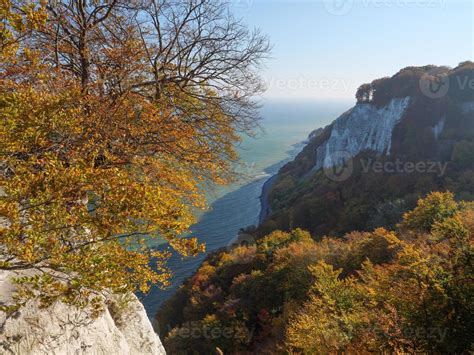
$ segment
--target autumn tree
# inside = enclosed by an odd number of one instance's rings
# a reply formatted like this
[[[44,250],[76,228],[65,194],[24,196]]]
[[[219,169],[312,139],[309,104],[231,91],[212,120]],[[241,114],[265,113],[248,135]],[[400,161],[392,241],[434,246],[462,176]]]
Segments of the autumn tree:
[[[290,321],[287,333],[287,339],[288,347],[300,350],[306,354],[321,354],[334,353],[346,349],[358,327],[362,326],[364,322],[363,298],[358,289],[355,278],[350,277],[340,281],[341,270],[336,270],[330,265],[320,262],[310,269],[315,277],[313,290],[302,310],[294,315]]]
[[[453,193],[449,192],[433,192],[424,199],[419,200],[415,209],[404,214],[402,223],[399,226],[420,232],[430,232],[437,222],[442,222],[447,218],[454,216],[459,208],[459,204],[455,201]]]
[[[196,254],[204,248],[196,239],[182,237],[194,220],[193,209],[206,207],[204,191],[207,184],[229,182],[232,178],[232,166],[237,157],[234,146],[239,140],[239,132],[250,133],[256,127],[258,118],[257,105],[253,98],[264,89],[256,70],[269,51],[268,40],[257,31],[252,32],[229,14],[225,5],[215,0],[151,1],[24,1],[9,0],[1,2],[1,32],[0,96],[2,172],[0,213],[2,217],[0,270],[32,270],[31,276],[19,279],[21,294],[26,297],[39,295],[46,305],[58,299],[80,305],[91,292],[107,290],[116,292],[145,291],[154,283],[166,284],[170,274],[163,264],[169,252],[159,252],[150,247],[149,238],[154,237],[167,242],[182,255]],[[156,267],[149,263],[156,259]]]
[[[298,312],[291,317],[286,332],[286,343],[289,350],[309,354],[340,352],[357,353],[375,352],[390,353],[462,353],[472,349],[472,301],[474,290],[471,282],[474,272],[472,262],[474,227],[474,207],[472,203],[457,203],[450,192],[435,192],[420,200],[417,207],[406,215],[398,234],[380,229],[366,236],[374,241],[385,239],[392,255],[381,262],[373,257],[381,252],[366,253],[367,258],[348,275],[344,276],[342,270],[334,270],[333,266],[322,261],[310,268],[314,275],[314,283],[306,301]],[[357,254],[366,248],[360,248],[356,239],[347,239],[350,260],[352,254]]]

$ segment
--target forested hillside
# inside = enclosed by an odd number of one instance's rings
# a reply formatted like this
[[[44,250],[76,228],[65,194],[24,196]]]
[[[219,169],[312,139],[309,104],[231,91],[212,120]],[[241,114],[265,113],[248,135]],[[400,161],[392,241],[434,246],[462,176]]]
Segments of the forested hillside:
[[[186,353],[217,353],[219,348],[226,353],[249,352],[262,354],[291,352],[311,354],[324,354],[345,351],[351,353],[380,352],[393,353],[461,353],[472,350],[473,306],[472,300],[474,295],[472,258],[474,235],[474,205],[470,203],[457,203],[451,193],[432,193],[407,214],[392,232],[381,227],[371,232],[352,232],[341,238],[324,238],[316,243],[308,233],[298,229],[288,232],[276,231],[257,241],[255,245],[245,246],[211,256],[162,309],[157,316],[167,352],[171,354]]]
[[[280,170],[268,193],[269,207],[265,221],[256,229],[250,228],[246,231],[255,237],[256,243],[213,254],[170,300],[163,305],[157,316],[166,349],[170,354],[185,353],[190,349],[199,353],[303,353],[307,354],[384,352],[389,353],[462,353],[473,349],[473,278],[474,204],[474,165],[474,62],[465,62],[453,69],[432,66],[405,68],[391,78],[383,78],[361,86],[356,94],[357,104],[329,125],[310,134],[309,143],[295,159]],[[424,86],[427,79],[440,85],[435,89]]]
[[[311,140],[296,159],[282,168],[269,194],[269,202],[272,212],[257,233],[262,236],[276,229],[288,230],[298,227],[308,230],[316,237],[327,235],[340,235],[352,230],[367,230],[382,226],[393,227],[405,211],[414,207],[418,198],[432,191],[445,190],[453,191],[458,199],[474,200],[474,62],[464,62],[454,69],[430,66],[405,68],[391,78],[383,78],[361,86],[356,94],[358,102],[353,109],[345,113]],[[407,97],[410,101],[391,131],[385,132],[384,120],[395,110],[387,103]],[[423,79],[436,72],[448,89],[443,96],[429,95],[423,87]],[[326,169],[333,167],[323,165],[332,159],[339,164],[337,157],[347,158],[350,170],[342,179]],[[361,117],[360,110],[367,110],[370,114]],[[345,131],[336,129],[344,123]],[[365,127],[361,124],[361,120],[366,120]],[[360,142],[354,142],[359,134]],[[355,154],[351,154],[355,143]],[[360,133],[365,128],[369,131]]]

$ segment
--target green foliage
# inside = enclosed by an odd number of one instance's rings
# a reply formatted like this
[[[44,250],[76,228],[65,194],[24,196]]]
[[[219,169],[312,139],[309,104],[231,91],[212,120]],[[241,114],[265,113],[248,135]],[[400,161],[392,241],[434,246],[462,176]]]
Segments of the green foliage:
[[[419,200],[417,206],[414,210],[409,212],[404,215],[402,225],[403,226],[418,232],[430,232],[435,223],[443,222],[447,218],[452,217],[458,209],[458,204],[454,199],[454,195],[449,192],[444,193],[438,192],[434,192],[424,199]]]
[[[289,244],[293,242],[305,242],[312,241],[311,235],[307,232],[300,229],[296,229],[288,233],[280,231],[276,231],[263,238],[257,242],[257,244],[259,251],[267,253],[272,253],[275,249],[280,248]]]
[[[371,102],[377,105],[385,105],[392,97],[404,97],[408,96],[415,97],[424,98],[419,84],[423,77],[435,73],[439,75],[444,74],[449,82],[449,88],[448,97],[462,101],[466,101],[474,99],[474,90],[468,86],[474,77],[474,63],[467,61],[458,65],[458,67],[451,69],[447,67],[436,67],[431,65],[420,67],[406,67],[391,77],[387,77],[374,80],[370,83],[361,84],[356,93],[356,98],[358,102]]]
[[[463,140],[464,141],[457,142],[454,146],[452,154],[452,160],[463,168],[474,167],[474,142]]]
[[[228,348],[238,349],[243,348],[250,336],[248,330],[242,322],[238,321],[223,322],[214,315],[207,315],[202,320],[194,322],[187,322],[178,328],[174,328],[164,342],[167,352],[171,354],[184,354],[188,353],[199,354],[218,354],[217,348],[230,349]]]
[[[340,280],[341,270],[336,270],[330,265],[320,262],[310,269],[315,278],[311,294],[308,301],[302,307],[290,320],[286,336],[287,340],[286,345],[289,349],[306,354],[322,354],[333,353],[345,348],[349,344],[358,328],[363,324],[363,299],[362,294],[356,286],[356,280],[351,277]]]
[[[212,255],[178,293],[162,307],[157,319],[164,329],[165,345],[170,353],[190,353],[189,349],[213,354],[217,347],[226,353],[250,352],[255,353],[292,353],[313,354],[344,353],[462,353],[470,350],[474,341],[472,335],[474,286],[470,281],[474,276],[472,261],[474,232],[474,203],[455,203],[452,193],[433,193],[418,202],[417,207],[406,215],[401,228],[394,232],[379,228],[371,232],[353,232],[341,238],[325,238],[316,242],[310,239],[308,233],[298,229],[290,233],[276,231],[258,240],[256,246],[240,247],[231,251]],[[216,336],[198,336],[191,339],[186,336],[193,328],[199,335],[213,328]],[[222,334],[225,330],[229,331],[227,338]]]
[[[447,218],[441,221],[436,221],[433,225],[432,230],[432,234],[434,238],[438,241],[446,240],[453,241],[457,240],[462,241],[466,240],[469,236],[469,230],[465,227],[463,222],[461,218],[457,215]]]

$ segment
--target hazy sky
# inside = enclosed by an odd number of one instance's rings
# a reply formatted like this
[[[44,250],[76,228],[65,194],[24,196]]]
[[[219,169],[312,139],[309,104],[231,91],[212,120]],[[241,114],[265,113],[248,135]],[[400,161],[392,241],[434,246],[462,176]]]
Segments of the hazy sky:
[[[354,97],[355,90],[361,84],[377,78],[395,74],[398,70],[406,66],[432,64],[454,66],[465,60],[474,60],[474,6],[472,0],[231,0],[233,13],[252,27],[258,27],[269,36],[273,45],[272,59],[267,62],[264,76],[269,88],[265,96],[269,98],[313,99],[342,98]]]

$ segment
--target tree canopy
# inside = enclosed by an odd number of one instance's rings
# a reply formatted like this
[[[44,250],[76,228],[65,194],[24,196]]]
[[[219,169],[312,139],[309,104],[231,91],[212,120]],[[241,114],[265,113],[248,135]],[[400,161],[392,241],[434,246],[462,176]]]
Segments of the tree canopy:
[[[152,1],[99,0],[29,1],[4,0],[0,4],[0,45],[1,185],[1,221],[0,270],[32,269],[32,276],[17,280],[23,297],[40,295],[45,304],[58,299],[80,305],[92,293],[107,290],[116,292],[145,291],[154,283],[166,284],[170,274],[164,263],[169,253],[156,251],[146,242],[149,237],[160,237],[183,255],[196,254],[205,248],[194,238],[182,238],[192,223],[194,208],[206,208],[204,189],[208,183],[222,184],[231,181],[233,162],[238,158],[234,146],[239,140],[239,132],[251,133],[258,123],[258,105],[254,99],[264,88],[256,70],[269,51],[268,40],[257,31],[251,31],[228,13],[226,5],[214,0]]]
[[[255,245],[240,247],[211,255],[198,270],[173,297],[164,303],[157,315],[167,351],[173,353],[183,353],[190,349],[203,353],[213,353],[217,347],[227,353],[354,354],[377,353],[462,353],[471,351],[473,342],[473,271],[474,203],[456,202],[450,192],[435,192],[419,200],[417,207],[406,214],[394,230],[378,228],[370,232],[351,232],[340,238],[326,237],[318,241],[312,240],[307,232],[298,229],[291,232],[276,231],[256,241]]]

